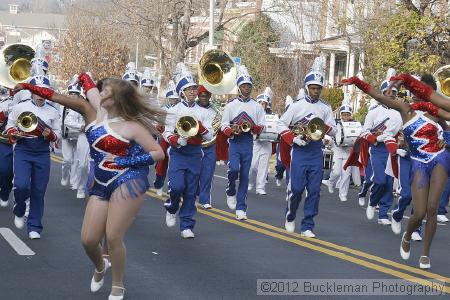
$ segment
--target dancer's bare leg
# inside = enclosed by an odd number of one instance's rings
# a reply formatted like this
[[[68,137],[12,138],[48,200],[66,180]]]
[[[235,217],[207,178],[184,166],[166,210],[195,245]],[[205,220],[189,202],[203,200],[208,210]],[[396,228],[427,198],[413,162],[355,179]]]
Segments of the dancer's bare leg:
[[[135,219],[138,212],[143,202],[144,195],[141,195],[135,198],[127,199],[113,196],[109,204],[108,214],[106,228],[106,235],[108,242],[109,253],[112,265],[112,286],[116,286],[123,287],[123,277],[125,265],[126,251],[125,246],[123,242],[124,236],[128,229]],[[121,295],[124,291],[116,288],[112,288],[111,295]]]
[[[94,264],[97,271],[100,272],[105,268],[104,263],[102,258],[100,242],[105,234],[106,228],[106,222],[108,211],[108,201],[99,200],[96,196],[91,196],[86,207],[81,233],[81,240],[86,253]],[[95,280],[100,281],[103,275],[103,274],[95,272]]]

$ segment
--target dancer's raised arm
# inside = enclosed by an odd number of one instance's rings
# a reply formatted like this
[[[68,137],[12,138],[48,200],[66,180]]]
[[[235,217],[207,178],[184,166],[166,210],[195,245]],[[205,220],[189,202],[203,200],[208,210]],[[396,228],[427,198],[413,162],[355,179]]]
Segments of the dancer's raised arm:
[[[55,102],[74,110],[78,112],[84,116],[87,125],[88,124],[96,119],[96,111],[90,102],[85,101],[81,101],[77,98],[57,93],[51,89],[43,87],[35,86],[31,84],[26,83],[22,83],[15,86],[15,91],[24,90],[28,90],[32,93],[50,101]]]
[[[372,97],[381,103],[389,107],[398,111],[403,115],[404,115],[410,111],[410,106],[406,103],[402,101],[393,100],[393,99],[378,92],[371,87],[370,84],[362,80],[355,76],[342,80],[341,84],[345,85],[349,85],[353,84],[357,86],[360,90]]]

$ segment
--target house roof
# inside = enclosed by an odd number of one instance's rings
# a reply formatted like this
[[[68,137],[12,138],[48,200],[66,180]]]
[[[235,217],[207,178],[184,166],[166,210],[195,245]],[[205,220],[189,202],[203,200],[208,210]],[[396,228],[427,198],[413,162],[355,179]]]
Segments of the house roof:
[[[65,15],[59,14],[32,13],[24,13],[12,14],[7,11],[0,11],[0,24],[4,26],[7,25],[13,26],[30,27],[55,28],[64,28],[65,24]]]

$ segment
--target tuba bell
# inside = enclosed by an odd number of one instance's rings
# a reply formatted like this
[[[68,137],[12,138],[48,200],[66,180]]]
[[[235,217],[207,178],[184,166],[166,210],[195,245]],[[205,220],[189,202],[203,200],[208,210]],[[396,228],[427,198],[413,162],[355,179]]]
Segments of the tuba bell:
[[[192,137],[197,135],[199,130],[199,124],[196,118],[192,116],[182,116],[177,120],[176,125],[177,134],[183,138],[187,138]]]
[[[26,134],[26,136],[36,136],[34,137],[42,136],[42,132],[47,128],[49,128],[42,120],[33,113],[28,111],[24,112],[22,112],[19,116],[17,120],[17,126],[21,132],[27,133]]]
[[[236,86],[237,68],[232,58],[222,50],[214,49],[206,52],[202,57],[199,63],[198,73],[199,77],[199,83],[204,86],[207,90],[216,95],[223,95],[229,93]]]
[[[325,133],[325,124],[323,120],[317,117],[312,118],[305,127],[301,125],[295,125],[291,128],[291,132],[295,135],[294,136],[302,135],[308,140],[314,141],[318,141],[322,139],[324,137]]]
[[[438,86],[438,90],[440,87],[442,94],[448,97],[450,97],[450,65],[445,65],[437,70],[433,75],[435,79]]]
[[[24,44],[12,44],[4,47],[0,52],[0,85],[4,86],[10,89],[14,88],[18,84],[27,81],[31,74],[31,60],[34,58],[35,52],[33,48]]]

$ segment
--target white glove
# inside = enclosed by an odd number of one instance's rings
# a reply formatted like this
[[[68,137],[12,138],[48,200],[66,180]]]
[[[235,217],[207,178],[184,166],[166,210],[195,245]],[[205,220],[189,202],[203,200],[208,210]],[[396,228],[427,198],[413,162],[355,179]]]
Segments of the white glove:
[[[298,144],[296,145],[303,147],[301,146],[306,146],[308,144],[307,141],[306,141],[301,137],[303,136],[298,135],[300,136],[296,136],[293,140],[293,143]]]
[[[187,138],[181,137],[179,137],[177,141],[177,144],[181,146],[186,146],[187,144]]]
[[[408,152],[406,150],[402,149],[401,150],[400,148],[396,150],[396,154],[402,157],[405,157],[406,156]]]
[[[377,142],[384,142],[389,136],[384,134],[380,134],[382,135],[377,136]]]

